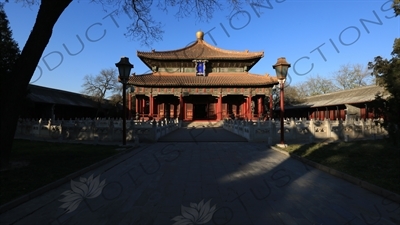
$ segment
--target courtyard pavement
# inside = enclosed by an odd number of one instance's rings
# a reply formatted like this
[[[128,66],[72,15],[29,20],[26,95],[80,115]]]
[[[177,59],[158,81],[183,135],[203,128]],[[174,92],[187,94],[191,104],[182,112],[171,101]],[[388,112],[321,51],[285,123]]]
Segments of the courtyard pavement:
[[[267,147],[265,143],[249,143],[237,136],[217,129],[201,130],[181,129],[163,138],[163,142],[146,144],[114,160],[14,208],[0,215],[0,224],[146,224],[238,224],[242,225],[253,224],[269,225],[290,224],[400,224],[400,205],[357,186],[311,167]],[[209,138],[201,137],[208,134]],[[180,142],[176,138],[182,137]]]
[[[193,143],[202,142],[247,142],[247,139],[236,134],[230,132],[220,127],[207,127],[199,126],[197,127],[187,127],[181,128],[163,137],[162,137],[157,141],[162,142],[195,142]]]

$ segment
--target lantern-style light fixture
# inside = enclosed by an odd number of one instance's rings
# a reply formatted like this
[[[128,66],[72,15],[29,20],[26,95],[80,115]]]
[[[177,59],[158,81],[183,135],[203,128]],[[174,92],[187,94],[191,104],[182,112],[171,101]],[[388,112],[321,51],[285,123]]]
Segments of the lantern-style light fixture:
[[[115,64],[119,71],[119,79],[121,83],[125,83],[128,81],[130,74],[131,70],[133,67],[133,65],[129,62],[129,58],[127,57],[121,57],[120,61],[117,63],[115,63]]]
[[[123,101],[123,116],[122,114],[123,122],[123,130],[122,134],[123,146],[126,146],[126,93],[126,86],[130,76],[131,70],[134,66],[129,62],[129,58],[127,57],[121,57],[120,61],[119,62],[115,64],[119,71],[119,75],[118,80],[122,83],[123,87],[122,93]]]
[[[281,138],[280,142],[279,147],[286,147],[286,144],[284,144],[284,132],[285,134],[284,122],[283,117],[284,119],[284,83],[286,79],[288,73],[288,69],[291,65],[287,62],[285,57],[279,57],[275,65],[273,65],[274,70],[275,68],[276,73],[280,86],[280,127],[281,125],[280,134]]]
[[[273,65],[273,69],[275,69],[278,80],[285,80],[287,76],[288,70],[288,68],[292,65],[287,62],[285,57],[279,57],[275,65]]]

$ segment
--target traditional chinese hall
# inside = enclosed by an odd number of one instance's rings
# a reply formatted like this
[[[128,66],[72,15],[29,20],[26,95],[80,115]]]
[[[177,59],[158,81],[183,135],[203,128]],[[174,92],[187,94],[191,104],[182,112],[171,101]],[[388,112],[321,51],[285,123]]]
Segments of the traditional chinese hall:
[[[248,71],[264,56],[264,52],[235,51],[218,48],[204,41],[204,33],[200,31],[196,33],[196,41],[192,44],[181,49],[166,51],[159,51],[153,50],[149,52],[137,51],[138,57],[151,69],[152,73],[131,76],[128,85],[134,86],[134,91],[130,93],[129,100],[136,99],[128,106],[131,111],[134,103],[136,112],[140,118],[151,119],[178,118],[185,121],[202,120],[209,120],[218,121],[225,118],[252,119],[264,118],[268,116],[269,108],[269,97],[272,86],[278,84],[277,78],[266,75],[253,74]]]

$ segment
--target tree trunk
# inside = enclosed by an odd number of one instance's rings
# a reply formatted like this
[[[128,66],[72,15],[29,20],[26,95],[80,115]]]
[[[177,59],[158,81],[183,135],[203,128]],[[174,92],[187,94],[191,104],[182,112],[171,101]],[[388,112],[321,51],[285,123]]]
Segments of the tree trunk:
[[[3,168],[8,166],[14,137],[17,125],[18,119],[22,109],[21,104],[26,94],[26,90],[41,57],[51,37],[53,28],[59,17],[72,1],[73,0],[42,0],[37,16],[35,24],[27,41],[20,55],[13,68],[12,74],[9,76],[2,75],[1,80],[1,108],[2,106],[0,136],[1,134],[1,145],[0,154],[1,162],[0,167]]]

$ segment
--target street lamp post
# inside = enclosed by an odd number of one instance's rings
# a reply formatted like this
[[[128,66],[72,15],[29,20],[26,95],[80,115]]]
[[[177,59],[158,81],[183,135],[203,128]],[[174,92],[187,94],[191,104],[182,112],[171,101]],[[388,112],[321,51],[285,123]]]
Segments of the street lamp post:
[[[278,58],[277,62],[274,66],[273,64],[273,69],[275,69],[277,78],[278,78],[280,86],[280,124],[281,128],[280,133],[280,145],[281,147],[285,147],[284,140],[284,131],[285,133],[284,126],[284,120],[283,122],[284,116],[284,85],[286,78],[288,70],[288,69],[291,65],[287,62],[285,57],[280,57],[282,58]]]
[[[129,58],[125,57],[121,57],[120,61],[117,63],[115,63],[116,67],[118,68],[119,72],[118,80],[123,84],[123,89],[122,93],[123,99],[123,125],[123,132],[122,130],[123,136],[122,135],[123,142],[123,146],[126,146],[126,85],[129,79],[130,73],[133,66],[129,61]]]

